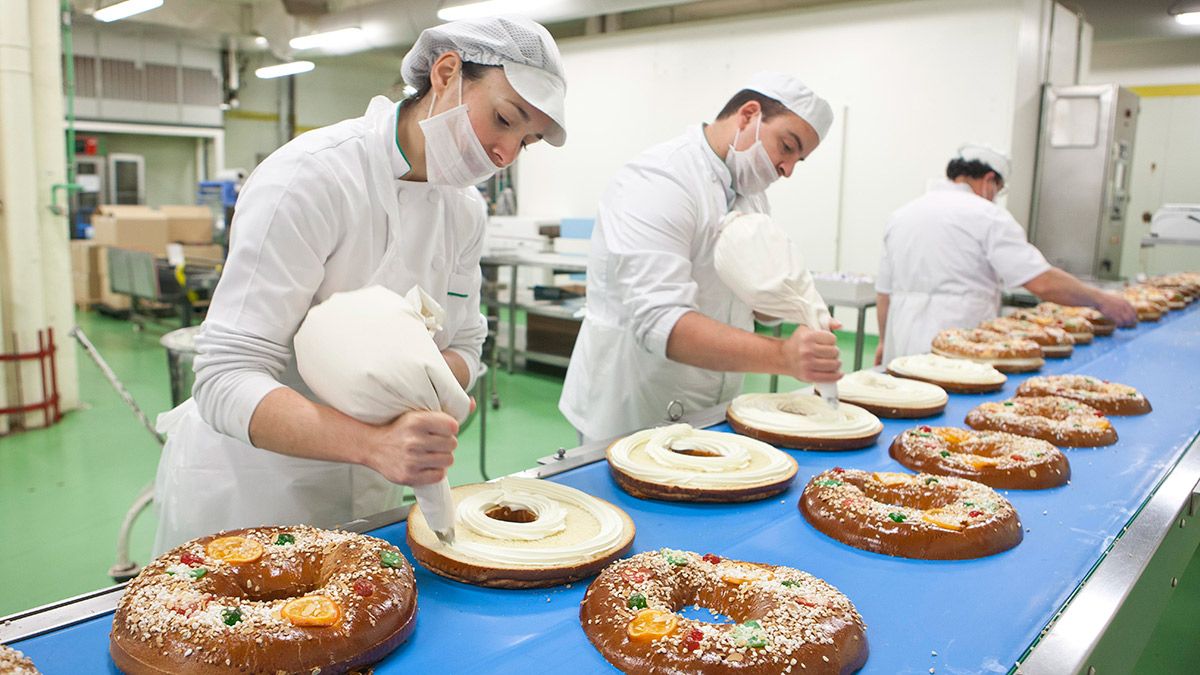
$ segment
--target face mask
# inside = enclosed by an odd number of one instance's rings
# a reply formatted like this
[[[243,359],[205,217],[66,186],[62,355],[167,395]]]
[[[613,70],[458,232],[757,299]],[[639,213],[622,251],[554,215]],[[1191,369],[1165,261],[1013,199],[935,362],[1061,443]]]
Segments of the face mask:
[[[499,168],[492,162],[471,126],[466,105],[462,103],[462,77],[459,73],[459,105],[437,115],[431,115],[437,99],[433,96],[426,119],[418,123],[425,137],[425,154],[427,182],[431,184],[459,187],[473,186],[491,177]]]
[[[734,191],[742,195],[753,195],[761,193],[772,183],[778,179],[779,175],[759,137],[761,126],[761,113],[756,128],[755,143],[745,150],[735,150],[740,134],[740,130],[735,134],[735,138],[729,149],[725,161],[732,175]]]

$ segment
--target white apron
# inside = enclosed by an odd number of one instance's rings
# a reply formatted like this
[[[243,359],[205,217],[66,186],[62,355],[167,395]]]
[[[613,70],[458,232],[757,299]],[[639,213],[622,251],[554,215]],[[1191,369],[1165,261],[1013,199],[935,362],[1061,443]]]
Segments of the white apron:
[[[978,293],[952,294],[948,293],[905,291],[894,291],[890,296],[884,344],[883,364],[887,364],[895,357],[929,352],[933,338],[942,330],[953,328],[972,328],[984,321],[999,316],[1000,298],[998,291],[993,297]]]
[[[175,409],[159,416],[156,428],[168,437],[155,479],[155,502],[159,520],[154,549],[155,556],[191,539],[225,529],[270,525],[301,524],[329,527],[398,506],[401,490],[376,472],[357,465],[297,458],[253,447],[214,429],[201,418],[196,403],[190,398]],[[366,286],[378,284],[402,294],[418,282],[406,270],[412,261],[405,262],[399,205],[402,199],[406,221],[432,225],[446,221],[445,197],[454,190],[395,180],[384,145],[392,139],[390,103],[379,97],[368,110],[375,144],[368,153],[371,176],[369,191],[385,208],[388,226],[388,243],[381,262]],[[300,378],[293,357],[279,382],[317,401]],[[439,350],[447,348],[449,339],[441,334],[436,338]]]

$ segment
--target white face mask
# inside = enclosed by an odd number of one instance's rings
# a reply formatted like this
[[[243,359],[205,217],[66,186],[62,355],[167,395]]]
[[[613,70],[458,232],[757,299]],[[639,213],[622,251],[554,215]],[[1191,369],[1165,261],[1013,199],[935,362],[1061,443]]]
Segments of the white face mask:
[[[740,151],[735,149],[740,135],[740,130],[736,133],[725,160],[733,179],[733,187],[736,193],[747,196],[761,193],[772,183],[780,177],[759,137],[761,126],[761,114],[760,112],[755,134],[755,143],[748,148]]]
[[[458,187],[470,187],[480,183],[494,175],[499,169],[491,160],[471,126],[466,105],[462,103],[462,76],[459,72],[459,105],[436,115],[431,114],[437,99],[433,96],[426,119],[418,123],[425,137],[425,154],[427,183]]]

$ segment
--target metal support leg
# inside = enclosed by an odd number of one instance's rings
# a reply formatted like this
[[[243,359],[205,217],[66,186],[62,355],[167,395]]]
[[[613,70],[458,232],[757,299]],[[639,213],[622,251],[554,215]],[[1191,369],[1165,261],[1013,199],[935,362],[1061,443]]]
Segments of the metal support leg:
[[[509,291],[508,318],[509,322],[508,331],[508,372],[513,374],[515,367],[516,342],[517,304],[517,292],[518,274],[519,266],[515,264],[511,266],[511,281]]]
[[[486,440],[487,436],[486,423],[488,406],[484,400],[488,390],[488,379],[491,374],[491,370],[486,370],[478,378],[475,388],[475,393],[477,408],[476,412],[479,420],[479,469],[483,480],[490,480],[486,465]]]
[[[857,321],[855,343],[854,370],[857,371],[862,368],[864,345],[864,332],[866,309],[861,307],[857,311]]]
[[[778,390],[778,386],[779,378],[778,374],[771,374],[769,380],[769,391],[775,394]],[[772,335],[777,338],[782,338],[782,324],[778,324],[772,328]]]

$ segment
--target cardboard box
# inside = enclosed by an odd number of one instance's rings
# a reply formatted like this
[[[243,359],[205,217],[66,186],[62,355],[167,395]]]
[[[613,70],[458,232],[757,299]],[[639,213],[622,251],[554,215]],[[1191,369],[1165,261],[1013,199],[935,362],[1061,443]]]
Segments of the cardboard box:
[[[168,219],[164,214],[144,206],[118,205],[101,205],[92,216],[93,236],[92,241],[101,246],[110,246],[144,251],[157,255],[165,255],[166,244],[170,241]]]
[[[170,241],[188,244],[210,244],[213,240],[213,227],[214,219],[212,213],[208,206],[184,205],[165,205],[160,207],[161,213],[166,216]]]
[[[102,248],[91,241],[85,240],[74,240],[70,242],[71,252],[74,299],[77,305],[89,306],[99,301],[100,289],[98,263],[98,258]]]
[[[182,247],[185,261],[197,260],[208,261],[224,261],[224,249],[219,244],[196,245],[184,244]]]

